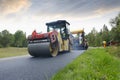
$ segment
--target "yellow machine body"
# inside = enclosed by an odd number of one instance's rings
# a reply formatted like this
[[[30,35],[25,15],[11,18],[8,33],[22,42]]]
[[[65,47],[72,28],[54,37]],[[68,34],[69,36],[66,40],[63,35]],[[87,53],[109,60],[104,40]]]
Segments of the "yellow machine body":
[[[71,31],[72,34],[76,34],[83,33],[85,31],[83,30],[74,30],[76,31]]]
[[[84,50],[88,48],[88,44],[85,38],[84,33],[85,35],[84,30],[77,30],[75,31],[71,31],[72,36],[73,35],[75,34],[77,35],[72,37],[74,37],[73,42],[73,46],[72,47],[73,49]]]

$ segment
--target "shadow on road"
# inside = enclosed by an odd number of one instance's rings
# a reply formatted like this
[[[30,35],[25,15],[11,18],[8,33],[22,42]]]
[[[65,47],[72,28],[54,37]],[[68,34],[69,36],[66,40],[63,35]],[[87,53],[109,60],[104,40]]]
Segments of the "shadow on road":
[[[42,55],[38,57],[32,57],[31,55],[30,59],[38,59],[43,58],[41,59],[46,58],[48,58],[46,59],[51,58],[55,58],[49,55]],[[59,52],[57,56],[54,57],[58,57],[58,56],[70,53],[70,52],[65,51],[63,52]]]

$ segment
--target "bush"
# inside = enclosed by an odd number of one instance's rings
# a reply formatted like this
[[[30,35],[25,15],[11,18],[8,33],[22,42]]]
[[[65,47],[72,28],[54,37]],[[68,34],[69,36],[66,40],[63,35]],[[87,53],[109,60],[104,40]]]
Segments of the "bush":
[[[2,48],[3,47],[0,43],[0,48]]]
[[[110,46],[112,47],[107,47],[106,50],[108,52],[112,55],[113,55],[120,58],[120,46]]]

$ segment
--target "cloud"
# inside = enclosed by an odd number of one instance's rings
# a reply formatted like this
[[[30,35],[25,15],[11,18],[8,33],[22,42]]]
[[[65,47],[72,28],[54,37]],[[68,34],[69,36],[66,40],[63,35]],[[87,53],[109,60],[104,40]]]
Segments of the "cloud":
[[[115,7],[117,8],[111,8],[113,9],[108,8],[108,9],[101,8],[94,11],[94,13],[100,15],[105,15],[103,14],[108,13],[116,11],[120,11],[120,7]]]
[[[116,11],[120,11],[120,0],[108,0],[110,1],[104,0],[39,0],[41,1],[37,0],[34,0],[32,1],[33,3],[31,12],[34,13],[36,13],[37,16],[50,16],[54,17],[54,16],[58,18],[62,17],[67,18],[74,18],[72,17],[79,19],[77,18],[89,17],[89,19],[91,15],[91,18],[96,16],[97,17],[99,17],[107,13],[113,12]]]
[[[23,10],[28,8],[28,6],[29,8],[31,4],[29,0],[0,0],[0,11],[1,13],[0,14],[4,15],[13,14],[11,13],[16,13]]]
[[[40,18],[45,20],[52,19],[68,19],[83,20],[95,18],[100,17],[108,13],[110,13],[116,11],[120,11],[120,0],[108,0],[110,1],[104,0],[0,0],[0,13],[1,11],[0,16],[1,14],[4,15],[10,15],[8,16],[14,18],[16,17],[16,13],[19,13],[25,11],[27,12],[23,15],[24,14],[17,15],[18,18],[22,16],[28,16],[29,13],[30,15],[35,17],[36,18]],[[14,15],[15,13],[15,17]]]

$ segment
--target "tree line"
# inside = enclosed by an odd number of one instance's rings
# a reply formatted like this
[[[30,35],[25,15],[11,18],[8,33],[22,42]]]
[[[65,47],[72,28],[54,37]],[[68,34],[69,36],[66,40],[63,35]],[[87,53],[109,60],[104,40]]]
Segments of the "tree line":
[[[26,35],[23,31],[19,30],[17,31],[13,34],[11,34],[8,30],[4,30],[0,32],[0,47],[10,47],[8,46],[15,47],[26,47],[27,46]]]
[[[112,29],[110,30],[109,31],[108,27],[104,24],[102,29],[101,29],[99,33],[95,28],[92,29],[90,33],[85,36],[86,37],[88,42],[90,46],[102,46],[102,42],[105,41],[108,43],[111,41],[119,42],[120,44],[120,12],[116,17],[110,20],[110,22]],[[26,47],[27,45],[26,35],[23,31],[19,30],[17,31],[13,34],[11,34],[8,30],[4,30],[0,32],[0,47],[10,47],[8,46],[15,47]]]
[[[111,41],[118,43],[120,43],[120,12],[116,17],[110,20],[111,27],[112,27],[110,31],[107,26],[104,24],[102,29],[101,29],[99,33],[95,28],[92,29],[90,33],[86,35],[87,40],[90,46],[102,46],[102,42],[105,41],[106,41],[108,45]]]

